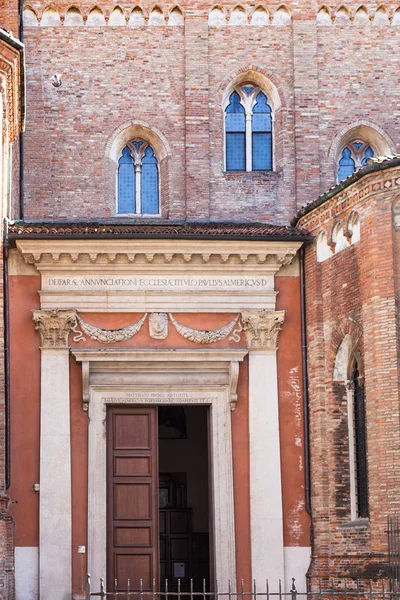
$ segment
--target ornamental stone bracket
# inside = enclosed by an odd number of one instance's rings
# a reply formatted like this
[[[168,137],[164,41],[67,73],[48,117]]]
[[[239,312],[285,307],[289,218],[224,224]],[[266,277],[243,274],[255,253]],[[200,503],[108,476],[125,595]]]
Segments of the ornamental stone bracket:
[[[261,350],[276,351],[278,347],[278,338],[284,321],[285,311],[250,311],[246,310],[241,312],[243,329],[247,339],[248,348],[251,350]]]
[[[76,326],[76,315],[75,311],[67,310],[36,310],[32,311],[35,328],[39,333],[41,338],[41,348],[69,348],[69,334],[72,328]]]

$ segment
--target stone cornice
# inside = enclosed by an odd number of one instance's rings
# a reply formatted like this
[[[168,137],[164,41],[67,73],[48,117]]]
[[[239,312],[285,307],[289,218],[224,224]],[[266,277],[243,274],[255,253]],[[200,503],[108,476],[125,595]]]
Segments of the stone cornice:
[[[226,266],[231,265],[271,264],[272,272],[278,270],[280,266],[290,264],[302,243],[288,240],[283,242],[263,241],[256,241],[206,240],[148,240],[144,239],[120,240],[107,240],[107,244],[102,240],[25,240],[16,240],[16,245],[27,264],[35,264],[39,271],[49,267],[54,267],[58,270],[62,270],[64,266],[74,264],[93,270],[93,266],[99,265],[102,270],[106,264],[133,264],[153,265],[160,264],[173,266],[172,272],[175,272],[175,266],[189,264],[193,265],[218,264]]]

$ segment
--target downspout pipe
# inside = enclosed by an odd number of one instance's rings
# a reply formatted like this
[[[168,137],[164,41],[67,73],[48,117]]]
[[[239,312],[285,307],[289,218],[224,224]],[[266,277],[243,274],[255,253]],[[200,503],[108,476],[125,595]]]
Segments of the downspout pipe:
[[[6,489],[9,489],[11,481],[11,464],[10,441],[10,363],[9,340],[9,297],[8,274],[8,220],[4,219],[4,226],[3,255],[3,288],[4,292],[3,309],[4,333],[4,384],[5,406],[5,481]]]
[[[19,218],[24,221],[24,138],[23,127],[19,137],[19,205]],[[21,44],[24,44],[23,12],[23,0],[18,0],[19,26],[19,37]],[[24,87],[24,98],[25,96],[25,85]]]
[[[305,250],[303,245],[300,250],[300,283],[301,305],[301,338],[302,360],[303,384],[303,404],[304,434],[305,486],[305,506],[307,511],[311,516],[311,487],[310,464],[309,420],[308,375],[307,352],[306,317],[306,305],[305,282]]]

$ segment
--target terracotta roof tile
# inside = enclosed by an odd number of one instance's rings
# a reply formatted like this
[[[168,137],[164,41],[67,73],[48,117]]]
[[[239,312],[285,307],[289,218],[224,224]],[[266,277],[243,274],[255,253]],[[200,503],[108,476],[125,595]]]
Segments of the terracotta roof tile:
[[[21,221],[9,223],[8,228],[9,239],[15,239],[19,237],[41,238],[52,237],[82,237],[86,238],[100,237],[111,238],[115,237],[136,238],[208,238],[230,238],[289,239],[303,240],[307,238],[307,232],[296,227],[258,223],[212,222],[189,222],[185,221],[161,222],[152,220],[145,223],[116,221],[112,222],[35,222]]]

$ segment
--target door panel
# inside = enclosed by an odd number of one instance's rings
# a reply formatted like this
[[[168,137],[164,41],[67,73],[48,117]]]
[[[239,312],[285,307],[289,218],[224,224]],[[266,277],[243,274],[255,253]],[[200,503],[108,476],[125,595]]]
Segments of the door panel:
[[[114,579],[118,581],[117,590],[126,590],[129,578],[131,589],[140,589],[140,580],[142,579],[143,590],[151,590],[153,578],[157,580],[158,576],[158,436],[157,408],[109,407],[107,414],[107,490],[108,538],[107,546],[108,562],[108,589],[114,589]]]

